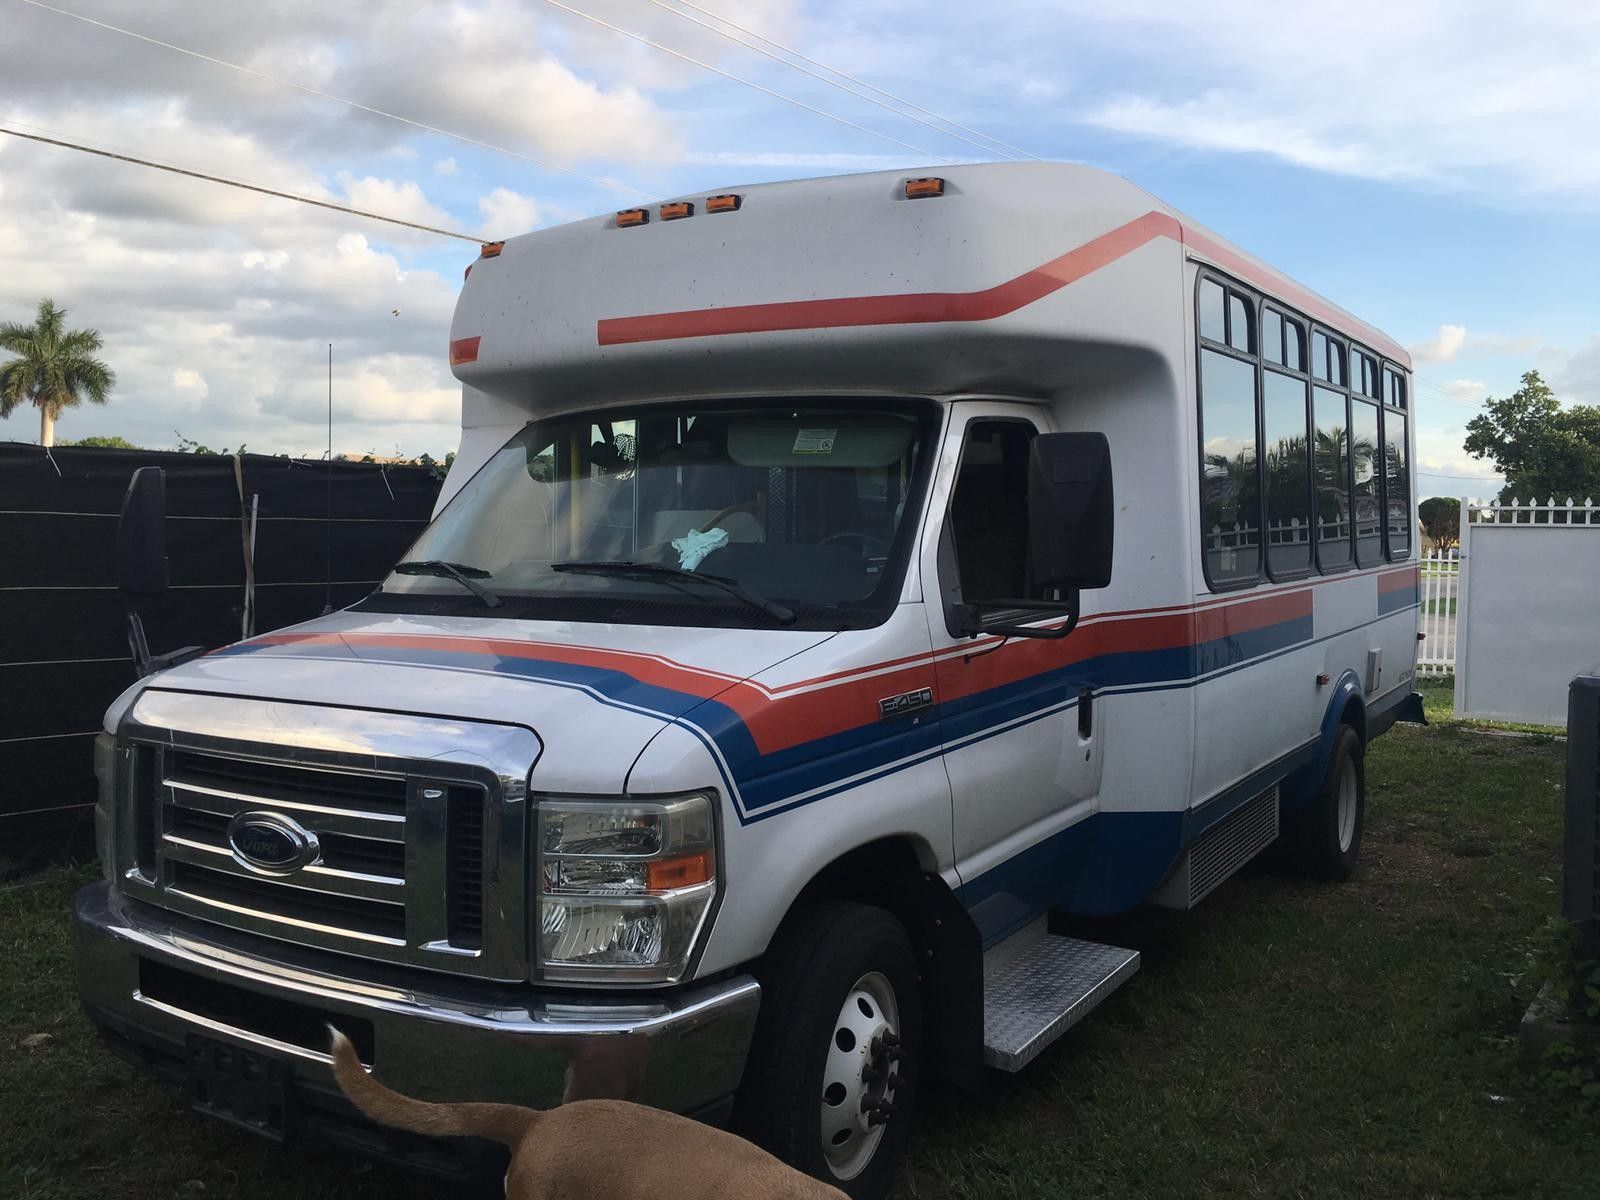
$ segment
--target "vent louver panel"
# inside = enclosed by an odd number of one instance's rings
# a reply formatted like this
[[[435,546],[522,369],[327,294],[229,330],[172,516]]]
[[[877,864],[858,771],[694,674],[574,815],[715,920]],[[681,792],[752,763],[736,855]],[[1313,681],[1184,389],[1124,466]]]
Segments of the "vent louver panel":
[[[447,937],[451,944],[464,949],[478,949],[482,945],[484,902],[484,875],[486,796],[480,789],[466,786],[454,786],[448,789],[446,890],[447,894]]]

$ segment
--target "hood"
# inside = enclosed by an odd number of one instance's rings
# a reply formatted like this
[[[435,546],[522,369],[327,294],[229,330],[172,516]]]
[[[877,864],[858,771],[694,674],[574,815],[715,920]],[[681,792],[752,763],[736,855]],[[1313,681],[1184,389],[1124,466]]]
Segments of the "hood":
[[[637,755],[665,724],[759,672],[834,636],[826,632],[721,629],[340,613],[218,650],[141,682],[114,705],[106,720],[110,729],[145,687],[524,725],[538,735],[544,746],[533,777],[534,787],[546,791],[619,792]]]

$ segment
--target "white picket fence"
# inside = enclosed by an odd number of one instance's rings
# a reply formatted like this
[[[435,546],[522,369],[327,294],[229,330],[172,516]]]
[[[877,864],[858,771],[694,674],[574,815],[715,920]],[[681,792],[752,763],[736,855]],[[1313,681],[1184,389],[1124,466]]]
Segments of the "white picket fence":
[[[1447,675],[1454,671],[1456,655],[1457,609],[1460,578],[1460,560],[1456,550],[1435,549],[1423,552],[1420,562],[1420,601],[1419,628],[1422,638],[1418,648],[1417,674],[1427,676]]]

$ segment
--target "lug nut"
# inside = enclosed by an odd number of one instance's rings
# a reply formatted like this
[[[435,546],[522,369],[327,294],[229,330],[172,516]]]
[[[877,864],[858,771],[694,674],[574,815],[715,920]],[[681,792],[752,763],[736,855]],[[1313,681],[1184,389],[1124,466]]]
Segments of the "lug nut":
[[[868,1066],[863,1068],[861,1075],[863,1082],[870,1084],[875,1084],[881,1082],[885,1079],[885,1072],[875,1067]]]

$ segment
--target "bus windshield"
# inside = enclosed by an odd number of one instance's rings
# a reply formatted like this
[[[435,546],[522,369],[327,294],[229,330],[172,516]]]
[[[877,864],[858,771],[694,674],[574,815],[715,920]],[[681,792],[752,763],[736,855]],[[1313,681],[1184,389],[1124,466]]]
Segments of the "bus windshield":
[[[449,503],[365,607],[418,611],[405,600],[428,600],[427,611],[482,612],[482,591],[501,603],[495,615],[547,616],[560,619],[841,628],[878,622],[896,600],[935,423],[932,404],[886,401],[641,408],[550,419],[529,424],[490,459]]]

